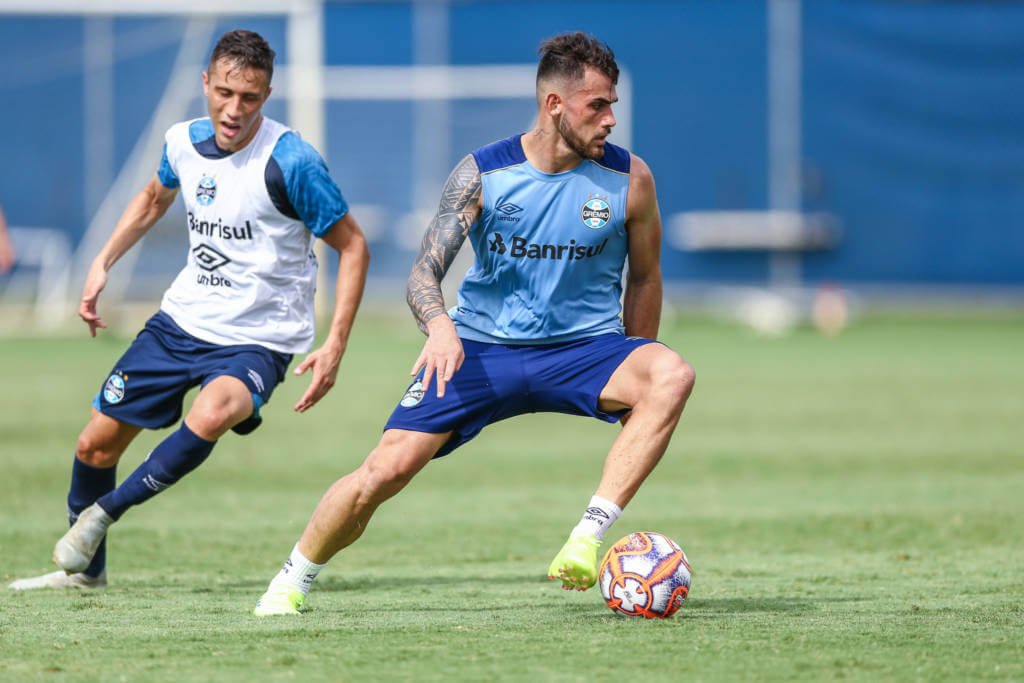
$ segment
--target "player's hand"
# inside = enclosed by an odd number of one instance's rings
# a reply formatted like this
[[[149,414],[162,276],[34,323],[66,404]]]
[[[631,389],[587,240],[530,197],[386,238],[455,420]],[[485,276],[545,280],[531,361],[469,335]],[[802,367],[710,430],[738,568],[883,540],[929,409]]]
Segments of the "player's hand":
[[[95,338],[97,328],[105,328],[108,326],[102,321],[97,309],[97,303],[100,293],[104,288],[107,281],[107,272],[101,265],[94,263],[90,268],[83,290],[78,315],[89,327],[90,335]]]
[[[460,368],[464,360],[464,350],[453,323],[447,315],[437,315],[427,323],[428,338],[411,371],[411,375],[415,376],[422,368],[424,372],[422,383],[424,394],[429,388],[432,377],[436,376],[438,399],[444,396],[447,383]]]
[[[309,354],[294,370],[295,375],[301,375],[311,369],[313,373],[311,381],[304,394],[294,406],[294,410],[301,413],[306,411],[318,402],[335,385],[340,362],[345,350],[345,344],[338,341],[327,341],[323,346]]]

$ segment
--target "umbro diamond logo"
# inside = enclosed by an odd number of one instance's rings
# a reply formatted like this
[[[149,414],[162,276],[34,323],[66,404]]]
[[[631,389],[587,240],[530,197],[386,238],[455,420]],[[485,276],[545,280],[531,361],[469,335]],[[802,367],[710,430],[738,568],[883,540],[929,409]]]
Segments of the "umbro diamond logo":
[[[501,201],[495,206],[495,210],[509,216],[523,211],[523,208],[511,202]]]
[[[610,518],[607,512],[599,507],[593,506],[595,507],[588,507],[585,512],[587,516],[606,520]]]
[[[206,244],[201,244],[192,250],[192,252],[199,267],[207,271],[213,271],[231,262],[229,258],[214,248]]]
[[[515,223],[520,221],[522,217],[515,214],[523,212],[523,208],[509,201],[504,201],[503,199],[499,199],[493,210],[501,215],[496,216],[497,220],[502,221]]]

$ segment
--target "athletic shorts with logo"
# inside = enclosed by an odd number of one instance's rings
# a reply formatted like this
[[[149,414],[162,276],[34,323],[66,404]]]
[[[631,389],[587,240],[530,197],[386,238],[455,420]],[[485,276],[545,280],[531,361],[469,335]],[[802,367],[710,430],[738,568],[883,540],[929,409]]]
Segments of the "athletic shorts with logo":
[[[156,429],[173,425],[181,418],[184,397],[188,390],[196,386],[204,386],[217,377],[228,376],[237,378],[247,386],[253,397],[254,413],[232,429],[240,434],[246,434],[257,428],[262,421],[259,414],[261,406],[267,403],[275,387],[283,380],[292,356],[267,349],[257,345],[216,345],[193,337],[180,328],[169,315],[160,311],[149,319],[143,329],[116,364],[93,402],[93,406],[102,413],[117,420],[143,428]]]
[[[614,372],[632,351],[655,340],[611,333],[568,342],[542,345],[510,345],[462,340],[465,356],[462,366],[447,385],[444,398],[436,397],[436,378],[425,393],[422,388],[423,372],[419,374],[389,418],[384,429],[400,429],[430,433],[454,432],[435,457],[444,456],[474,438],[486,425],[522,414],[538,412],[554,412],[593,417],[608,422],[618,421],[628,411],[604,412],[598,408],[599,395]]]

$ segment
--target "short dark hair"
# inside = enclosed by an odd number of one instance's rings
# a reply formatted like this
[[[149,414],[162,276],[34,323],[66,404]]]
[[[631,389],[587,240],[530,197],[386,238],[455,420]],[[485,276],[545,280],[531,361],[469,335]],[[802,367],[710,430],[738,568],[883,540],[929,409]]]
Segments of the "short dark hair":
[[[556,75],[576,81],[583,78],[586,66],[594,68],[608,76],[613,84],[617,84],[619,69],[613,52],[608,46],[592,35],[582,32],[570,32],[557,35],[543,41],[538,48],[540,59],[537,72],[537,82]]]
[[[216,44],[210,57],[209,70],[221,59],[227,60],[236,68],[261,70],[267,73],[268,82],[272,79],[273,71],[273,64],[276,54],[263,37],[257,33],[242,29],[236,29],[223,34]]]

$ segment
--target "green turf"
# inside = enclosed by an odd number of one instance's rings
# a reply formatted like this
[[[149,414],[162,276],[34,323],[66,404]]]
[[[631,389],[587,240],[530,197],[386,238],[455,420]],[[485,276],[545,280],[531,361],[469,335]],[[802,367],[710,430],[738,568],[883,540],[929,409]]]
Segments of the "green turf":
[[[686,548],[695,570],[691,600],[672,621],[646,622],[617,618],[595,592],[566,594],[542,578],[548,563],[588,501],[616,426],[566,416],[530,416],[495,425],[457,454],[429,466],[404,493],[383,507],[364,537],[323,571],[302,618],[260,620],[248,614],[328,484],[360,462],[403,389],[420,340],[410,322],[363,316],[333,393],[305,416],[289,411],[306,382],[290,378],[265,410],[266,422],[253,438],[225,437],[209,462],[174,489],[126,515],[111,532],[111,589],[97,594],[0,593],[0,681],[529,680],[1021,680],[1024,676],[1024,319],[1017,317],[873,318],[832,340],[805,329],[783,339],[764,340],[724,323],[686,318],[665,325],[662,336],[697,366],[698,386],[663,462],[612,531],[614,537],[642,528],[670,534]],[[73,445],[91,399],[126,342],[108,335],[92,340],[83,338],[0,340],[1,577],[7,580],[47,570],[50,548],[64,527],[64,499]],[[121,463],[124,475],[161,435],[145,433]]]

